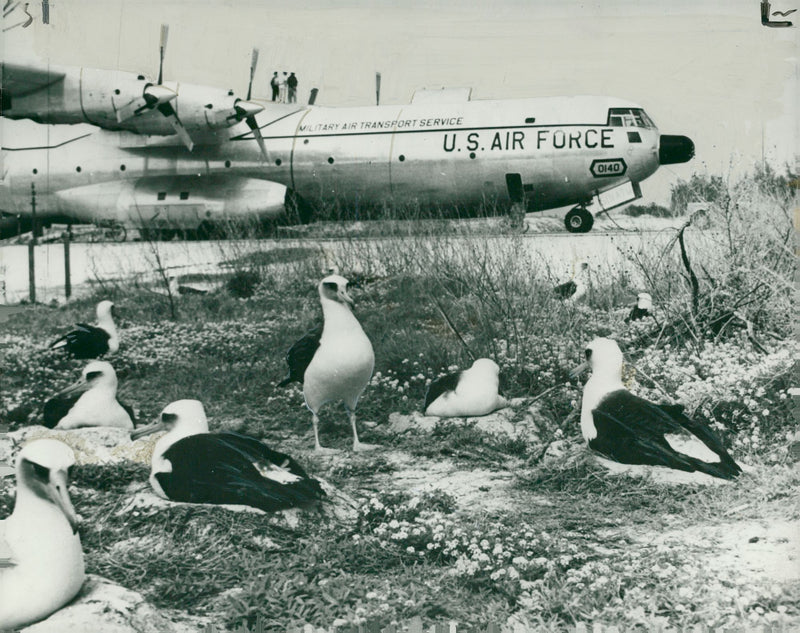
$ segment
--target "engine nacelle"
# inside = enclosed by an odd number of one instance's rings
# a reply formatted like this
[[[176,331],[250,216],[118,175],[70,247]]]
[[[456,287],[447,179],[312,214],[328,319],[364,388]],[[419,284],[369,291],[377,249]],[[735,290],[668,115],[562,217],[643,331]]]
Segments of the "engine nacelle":
[[[195,230],[202,224],[215,224],[248,220],[262,220],[280,217],[285,210],[286,187],[280,183],[244,177],[210,176],[202,178],[191,176],[143,178],[137,180],[106,182],[63,190],[57,193],[59,212],[84,223],[117,224],[135,228],[161,228]]]

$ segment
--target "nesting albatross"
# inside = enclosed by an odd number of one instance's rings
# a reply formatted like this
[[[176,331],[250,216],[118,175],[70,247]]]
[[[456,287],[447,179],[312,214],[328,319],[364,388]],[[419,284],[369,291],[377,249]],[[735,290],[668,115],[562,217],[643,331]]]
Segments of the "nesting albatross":
[[[150,482],[155,492],[163,498],[181,502],[249,505],[268,512],[310,505],[325,496],[319,482],[312,478],[289,456],[271,449],[257,439],[233,432],[209,433],[207,419],[202,403],[196,400],[179,400],[165,407],[156,423],[131,433],[132,440],[164,429],[168,432],[156,442],[152,457]]]
[[[617,342],[606,338],[596,338],[585,348],[586,362],[571,372],[573,376],[591,366],[592,374],[584,387],[581,414],[581,431],[590,448],[611,460],[626,464],[661,466],[687,472],[700,472],[723,479],[732,479],[740,473],[741,469],[727,452],[718,438],[706,424],[691,419],[684,414],[682,406],[654,404],[629,392],[623,385],[621,377],[623,358]]]
[[[324,319],[323,328],[310,331],[293,345],[287,353],[289,376],[278,385],[283,386],[294,381],[302,382],[305,404],[312,413],[315,448],[318,452],[337,452],[320,446],[318,428],[318,411],[326,402],[343,400],[353,431],[353,450],[370,450],[376,446],[360,443],[357,433],[355,411],[358,400],[371,379],[374,366],[374,353],[371,343],[350,308],[354,302],[347,292],[347,280],[339,275],[329,275],[320,282],[318,288]]]
[[[489,358],[476,359],[470,369],[446,375],[433,381],[428,388],[425,399],[424,410],[425,415],[442,417],[481,416],[486,415],[507,405],[506,399],[498,394],[499,382],[499,366]]]
[[[651,315],[652,305],[652,298],[650,294],[645,292],[637,294],[637,304],[632,309],[625,321],[626,322],[636,321]]]
[[[574,302],[580,299],[586,294],[588,287],[589,263],[584,261],[579,264],[578,270],[570,280],[555,287],[554,291],[557,297],[568,302]]]
[[[17,490],[14,509],[10,517],[0,523],[0,630],[10,630],[22,627],[47,617],[65,605],[77,595],[84,581],[85,573],[80,537],[77,533],[77,517],[68,494],[68,470],[75,462],[73,451],[62,442],[51,439],[41,439],[28,443],[19,453],[16,465]]]
[[[113,427],[125,429],[134,429],[134,413],[131,407],[118,401],[116,396],[117,390],[117,377],[112,365],[105,361],[92,361],[83,369],[80,380],[61,391],[45,403],[43,411],[44,425],[50,428],[69,429],[84,427]]]
[[[116,327],[113,319],[114,303],[107,300],[99,302],[96,309],[97,319],[97,327],[81,323],[76,324],[77,329],[73,330],[55,341],[50,345],[50,349],[63,349],[74,357],[80,359],[90,359],[97,358],[106,353],[115,353],[119,348],[119,339]]]

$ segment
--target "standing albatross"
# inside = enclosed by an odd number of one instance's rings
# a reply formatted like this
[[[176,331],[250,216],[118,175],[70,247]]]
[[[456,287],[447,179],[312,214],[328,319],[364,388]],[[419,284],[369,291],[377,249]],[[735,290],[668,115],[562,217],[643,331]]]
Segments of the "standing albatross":
[[[202,403],[196,400],[179,400],[165,407],[156,423],[131,432],[131,440],[166,429],[166,434],[156,442],[152,456],[150,482],[155,492],[163,498],[181,502],[248,505],[269,512],[310,505],[326,496],[318,481],[310,477],[290,456],[270,449],[258,439],[232,432],[209,433],[207,419]]]
[[[727,452],[719,439],[706,424],[691,419],[684,414],[682,405],[654,404],[629,392],[621,381],[623,357],[617,342],[606,338],[596,338],[585,348],[586,361],[570,374],[574,376],[591,366],[592,374],[584,387],[581,414],[581,431],[589,447],[608,459],[625,464],[661,466],[688,472],[700,472],[723,479],[732,479],[740,473],[741,469]]]
[[[69,429],[84,427],[113,427],[131,430],[134,426],[134,413],[131,407],[117,400],[117,377],[112,365],[105,361],[91,361],[83,370],[80,379],[45,402],[43,411],[44,425],[50,428]]]
[[[14,510],[8,518],[0,523],[0,630],[17,629],[47,617],[65,605],[77,595],[84,581],[85,573],[80,537],[77,533],[77,517],[68,494],[68,470],[75,462],[74,452],[62,442],[51,439],[40,439],[25,445],[18,455],[16,466],[17,489]]]
[[[116,327],[113,319],[114,303],[107,300],[99,302],[96,309],[97,319],[97,327],[81,323],[76,324],[77,329],[73,330],[50,344],[50,349],[63,349],[77,359],[92,359],[97,358],[107,353],[115,353],[119,348],[119,339]]]
[[[351,310],[353,301],[347,292],[348,280],[338,275],[326,276],[319,284],[318,289],[324,317],[324,328],[310,331],[290,348],[286,356],[290,375],[278,385],[284,386],[294,381],[302,382],[305,404],[311,412],[316,451],[332,453],[337,450],[322,447],[319,441],[318,424],[318,410],[328,402],[342,400],[352,427],[354,451],[374,449],[374,445],[360,443],[357,433],[355,411],[359,398],[370,381],[374,367],[374,352],[369,339]]]

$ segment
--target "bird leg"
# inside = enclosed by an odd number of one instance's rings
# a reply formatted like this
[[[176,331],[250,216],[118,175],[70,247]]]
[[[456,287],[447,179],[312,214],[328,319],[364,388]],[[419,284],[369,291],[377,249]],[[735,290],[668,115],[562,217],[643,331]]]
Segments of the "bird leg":
[[[318,427],[319,419],[316,413],[312,412],[313,415],[312,420],[315,442],[315,452],[319,454],[335,454],[341,452],[337,449],[322,447],[319,441]]]
[[[355,416],[355,412],[347,407],[346,406],[347,414],[352,426],[354,442],[353,443],[353,450],[356,452],[373,450],[379,448],[378,445],[362,443],[358,439]]]

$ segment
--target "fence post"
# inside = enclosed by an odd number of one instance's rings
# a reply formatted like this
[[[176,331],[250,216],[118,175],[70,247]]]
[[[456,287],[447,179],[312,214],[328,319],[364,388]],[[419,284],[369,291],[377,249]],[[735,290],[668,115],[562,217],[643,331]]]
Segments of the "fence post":
[[[70,234],[66,230],[63,235],[64,249],[64,260],[65,282],[65,296],[68,301],[71,296],[71,282],[70,259]]]
[[[28,244],[28,253],[29,275],[29,299],[31,304],[35,304],[36,300],[35,275],[35,264],[34,260],[35,248],[35,241],[31,240]]]

